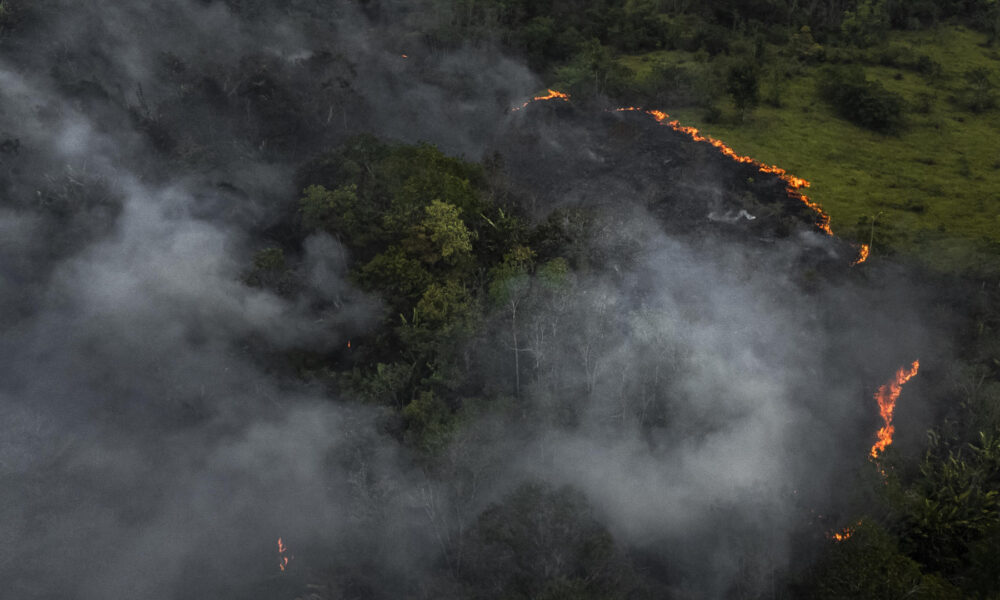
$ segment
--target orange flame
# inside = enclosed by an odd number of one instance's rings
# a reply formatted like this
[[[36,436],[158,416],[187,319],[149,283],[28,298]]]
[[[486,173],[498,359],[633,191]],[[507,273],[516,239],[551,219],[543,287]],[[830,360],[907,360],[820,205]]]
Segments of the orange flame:
[[[515,107],[511,109],[514,112],[519,111],[526,107],[533,102],[540,101],[545,101],[557,99],[567,102],[571,99],[568,94],[557,91],[556,90],[548,89],[546,94],[534,97],[529,101],[525,102],[519,107]]]
[[[841,531],[828,534],[827,537],[837,542],[841,542],[851,538],[854,533],[856,528],[861,525],[861,521],[859,521],[854,525],[845,527]]]
[[[749,156],[741,155],[722,141],[703,134],[696,128],[682,125],[676,120],[669,120],[670,116],[665,112],[656,110],[646,110],[635,107],[618,108],[616,112],[644,112],[650,115],[659,123],[670,127],[675,131],[686,134],[694,141],[707,143],[718,149],[724,155],[737,162],[751,164],[763,173],[774,174],[786,183],[788,195],[802,202],[817,214],[816,226],[828,235],[833,235],[829,215],[825,213],[821,206],[798,190],[810,187],[810,182],[802,178],[794,176],[781,167],[765,164]]]
[[[815,226],[828,235],[834,235],[830,223],[831,219],[821,206],[799,190],[810,187],[810,181],[791,174],[784,169],[775,165],[769,165],[746,155],[741,155],[722,141],[703,134],[697,128],[681,125],[678,120],[670,120],[669,114],[663,111],[645,109],[637,107],[622,107],[614,110],[618,112],[643,112],[650,115],[659,123],[670,127],[675,131],[686,134],[694,141],[708,143],[720,151],[724,155],[737,162],[754,165],[762,173],[777,175],[786,185],[786,190],[789,196],[800,201],[817,214]],[[521,110],[533,102],[557,99],[568,102],[571,96],[549,88],[546,94],[537,96],[517,107],[512,108],[512,113]],[[870,252],[870,246],[862,244],[859,257],[852,265],[860,264],[866,261]]]
[[[401,58],[406,59],[408,59],[409,58],[407,54],[400,54]]]
[[[284,572],[289,565],[290,557],[284,555],[287,550],[287,546],[284,545],[282,538],[279,537],[278,540],[279,562],[279,567],[280,571]]]
[[[859,253],[858,257],[855,261],[851,263],[851,266],[855,266],[862,263],[866,262],[869,257],[870,253],[870,246],[867,244],[861,244],[859,248]]]
[[[877,440],[870,450],[870,457],[875,460],[881,452],[893,442],[894,427],[892,423],[895,406],[902,390],[902,386],[915,376],[919,370],[919,361],[914,361],[908,370],[904,366],[898,369],[893,380],[879,388],[874,397],[879,406],[880,414],[884,424],[877,433]]]

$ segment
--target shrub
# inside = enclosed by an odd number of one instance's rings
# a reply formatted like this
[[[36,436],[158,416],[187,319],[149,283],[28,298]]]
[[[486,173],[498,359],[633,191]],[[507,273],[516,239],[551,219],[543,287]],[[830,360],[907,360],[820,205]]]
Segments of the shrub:
[[[889,16],[884,0],[879,0],[874,3],[870,0],[861,0],[854,11],[845,11],[841,27],[841,31],[844,37],[858,47],[867,47],[873,45],[879,41],[881,37],[889,28]]]
[[[630,87],[635,78],[633,72],[616,61],[612,49],[602,44],[595,38],[587,42],[571,63],[556,69],[555,76],[561,87],[567,88],[569,93],[579,99],[585,99],[603,95],[617,96]]]
[[[750,61],[743,61],[734,64],[729,68],[726,78],[726,91],[733,98],[734,104],[740,113],[741,121],[745,116],[747,111],[756,107],[759,101],[759,69],[756,64]]]
[[[767,71],[763,79],[762,92],[762,100],[767,104],[780,109],[784,104],[785,95],[787,90],[789,74],[787,70],[779,68],[774,68]]]
[[[976,113],[984,112],[996,107],[997,103],[996,94],[990,71],[986,68],[981,67],[967,71],[964,75],[966,86],[960,93],[958,97],[959,104],[966,109]]]
[[[885,89],[880,83],[868,80],[860,69],[848,67],[828,67],[821,72],[818,90],[822,98],[830,104],[840,116],[860,126],[882,133],[897,133],[904,126],[903,114],[904,101],[900,95]]]
[[[824,56],[824,48],[814,40],[811,30],[808,26],[802,26],[800,30],[792,36],[791,43],[791,47],[795,57],[804,62],[809,63],[813,63],[823,60]]]
[[[947,574],[957,574],[970,568],[966,558],[970,552],[974,554],[997,544],[993,536],[1000,532],[1000,436],[994,431],[980,433],[976,442],[962,444],[955,438],[944,438],[936,432],[930,432],[928,448],[920,468],[920,476],[904,496],[900,512],[903,516],[901,542],[907,553],[931,569]]]
[[[914,65],[914,69],[919,73],[929,78],[939,77],[942,73],[943,69],[941,64],[925,54],[922,54],[918,56]]]
[[[714,104],[709,104],[704,110],[701,117],[704,122],[712,124],[721,122],[723,114],[720,108]]]

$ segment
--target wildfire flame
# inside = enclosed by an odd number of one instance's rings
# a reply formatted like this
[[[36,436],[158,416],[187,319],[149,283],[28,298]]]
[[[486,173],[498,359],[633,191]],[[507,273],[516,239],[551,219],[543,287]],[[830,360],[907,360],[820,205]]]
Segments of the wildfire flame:
[[[718,149],[724,155],[737,162],[751,164],[756,167],[760,172],[777,175],[787,185],[786,190],[790,196],[799,200],[817,214],[816,226],[828,235],[833,235],[829,216],[820,205],[801,192],[801,189],[810,187],[810,182],[802,178],[793,175],[780,167],[763,163],[751,157],[739,154],[733,149],[722,141],[703,134],[696,128],[682,125],[676,120],[670,120],[669,114],[656,110],[647,110],[636,107],[617,108],[616,112],[643,112],[650,115],[659,123],[670,127],[675,131],[686,134],[694,141],[707,143]]]
[[[893,380],[879,388],[874,397],[879,406],[880,414],[884,424],[877,433],[877,440],[870,450],[870,458],[875,459],[893,442],[894,427],[892,423],[894,410],[904,384],[917,375],[919,368],[919,361],[914,361],[909,369],[902,367],[898,369]]]
[[[789,196],[800,201],[816,214],[815,226],[828,235],[833,236],[830,217],[819,204],[800,191],[811,186],[808,180],[791,174],[781,167],[764,163],[749,156],[739,154],[732,148],[722,141],[701,133],[697,128],[681,125],[678,120],[671,120],[668,113],[658,110],[649,110],[637,107],[623,107],[615,109],[616,112],[642,112],[651,116],[660,124],[668,126],[675,131],[688,135],[693,141],[708,143],[717,149],[724,155],[737,162],[755,166],[762,173],[777,175],[786,185],[786,190]],[[511,109],[516,112],[523,109],[533,102],[557,99],[569,102],[570,95],[549,88],[546,94],[537,96],[517,107]],[[850,266],[854,266],[865,262],[870,254],[870,246],[862,243],[859,248],[859,256]]]
[[[279,537],[278,540],[279,562],[279,567],[280,571],[284,572],[287,568],[289,564],[290,557],[285,555],[287,548],[283,542],[282,538]]]
[[[867,244],[861,244],[859,248],[859,253],[858,257],[855,261],[851,263],[851,266],[855,266],[859,264],[864,263],[869,258],[870,252],[870,246]]]
[[[856,527],[861,526],[861,521],[859,521],[854,525],[845,527],[841,531],[828,534],[827,537],[837,542],[841,542],[851,538],[855,531]]]
[[[568,94],[557,91],[556,90],[548,89],[546,94],[535,97],[528,101],[523,103],[520,107],[515,107],[511,109],[514,112],[519,111],[526,107],[533,102],[540,101],[545,101],[557,99],[567,102],[571,99]]]

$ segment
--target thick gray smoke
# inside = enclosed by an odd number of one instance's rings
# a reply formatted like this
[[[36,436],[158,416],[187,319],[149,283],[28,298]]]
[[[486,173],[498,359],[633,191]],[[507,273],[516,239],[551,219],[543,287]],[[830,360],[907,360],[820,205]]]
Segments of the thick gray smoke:
[[[674,571],[672,590],[680,597],[755,597],[772,589],[771,575],[789,565],[800,537],[822,538],[832,522],[818,514],[838,507],[829,500],[857,480],[854,471],[866,455],[874,429],[869,389],[882,373],[889,375],[908,357],[943,349],[932,347],[913,307],[920,301],[880,290],[875,293],[845,282],[834,288],[825,283],[811,295],[802,291],[798,262],[817,251],[798,239],[758,249],[711,240],[704,243],[680,242],[665,235],[655,219],[639,210],[623,218],[620,206],[607,219],[604,253],[629,257],[598,275],[571,282],[554,295],[539,285],[523,298],[522,361],[532,363],[539,376],[527,392],[539,426],[518,454],[515,471],[582,489],[617,539],[658,555],[660,567]],[[907,390],[905,402],[920,405],[916,386]],[[881,274],[903,290],[911,288],[888,272]],[[512,353],[510,339],[500,352]]]
[[[931,345],[915,299],[898,274],[880,272],[878,282],[804,285],[797,274],[807,257],[837,255],[832,242],[809,233],[770,245],[742,246],[720,237],[684,240],[665,234],[661,223],[588,143],[558,147],[608,171],[579,189],[539,200],[539,214],[561,205],[598,205],[592,254],[617,257],[550,294],[538,287],[526,295],[522,324],[534,333],[518,350],[536,376],[515,391],[504,313],[475,345],[487,387],[512,395],[534,425],[510,428],[489,417],[468,425],[440,460],[449,467],[426,473],[398,442],[380,432],[380,412],[303,383],[289,367],[266,358],[295,348],[330,353],[375,323],[380,300],[359,292],[345,279],[350,259],[336,239],[318,235],[305,242],[296,294],[283,296],[244,283],[260,238],[281,237],[282,217],[292,211],[294,167],[354,133],[366,131],[405,141],[428,141],[475,159],[495,143],[506,107],[540,87],[534,74],[492,48],[433,53],[406,26],[426,13],[401,5],[372,18],[347,2],[230,3],[177,0],[152,4],[42,1],[18,4],[18,29],[0,34],[0,493],[5,542],[0,549],[0,595],[25,598],[297,597],[308,588],[325,597],[440,597],[453,591],[438,574],[459,571],[463,538],[484,508],[524,481],[542,480],[579,489],[618,543],[652,555],[680,596],[723,597],[741,580],[750,594],[769,584],[752,578],[787,565],[795,536],[814,526],[807,507],[821,504],[866,449],[872,385]],[[601,194],[622,200],[609,209]]]

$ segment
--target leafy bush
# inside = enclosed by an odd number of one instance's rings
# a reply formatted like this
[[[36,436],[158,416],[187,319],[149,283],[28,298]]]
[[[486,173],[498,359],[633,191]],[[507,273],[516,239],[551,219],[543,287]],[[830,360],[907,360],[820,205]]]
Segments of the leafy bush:
[[[882,133],[896,133],[904,127],[903,113],[904,101],[900,95],[885,89],[880,83],[868,80],[860,69],[848,67],[829,67],[821,71],[818,89],[820,96],[834,108],[840,116],[860,126]]]
[[[295,278],[293,274],[288,268],[283,250],[276,247],[268,247],[257,252],[252,259],[253,267],[244,277],[245,283],[250,286],[270,289],[275,292],[283,295],[291,293],[295,286]]]
[[[745,116],[747,111],[756,107],[759,101],[759,67],[751,61],[742,61],[732,65],[727,72],[726,81],[726,91],[733,99],[735,106],[740,111],[741,121]]]
[[[920,54],[912,67],[919,73],[929,78],[939,77],[943,70],[942,65],[926,54]]]
[[[843,541],[833,543],[812,574],[812,588],[806,596],[817,600],[855,598],[872,600],[914,598],[938,599],[961,598],[959,591],[939,577],[922,575],[919,563],[900,552],[894,537],[877,524],[864,520],[855,528],[851,537]]]
[[[796,58],[807,63],[813,63],[823,60],[824,56],[824,48],[813,38],[811,29],[807,26],[802,26],[800,30],[792,36],[791,43],[791,50]]]
[[[531,66],[537,69],[543,69],[547,64],[568,60],[584,44],[585,40],[578,30],[572,26],[560,28],[552,17],[538,16],[525,24],[517,34],[516,39],[526,55]]]
[[[872,0],[861,0],[854,11],[846,11],[841,26],[841,31],[845,38],[855,45],[862,47],[870,46],[878,42],[880,38],[889,28],[889,14],[885,4],[885,0],[879,0],[873,4]]]
[[[558,69],[556,75],[561,87],[568,89],[570,94],[578,98],[589,98],[602,95],[619,96],[633,78],[632,71],[617,62],[611,49],[603,45],[595,38],[586,43],[577,56],[570,64]]]
[[[954,441],[943,442],[940,436],[932,432],[926,456],[920,467],[920,478],[904,497],[902,542],[911,555],[932,569],[955,575],[968,566],[965,557],[997,544],[995,537],[1000,528],[1000,438],[995,431],[991,434],[981,433],[977,442],[960,445]]]
[[[976,113],[980,113],[995,108],[997,103],[994,83],[989,69],[982,67],[967,71],[964,75],[966,86],[960,93],[957,99],[959,104],[964,108]]]

